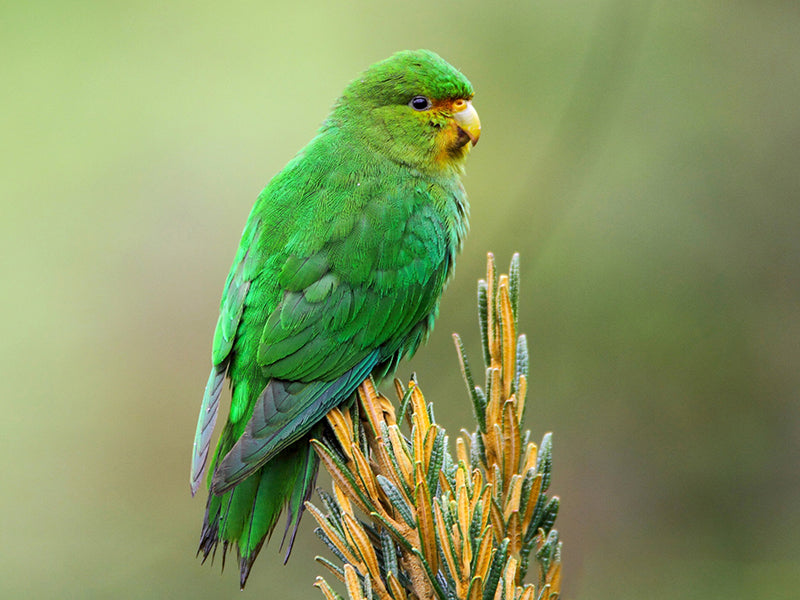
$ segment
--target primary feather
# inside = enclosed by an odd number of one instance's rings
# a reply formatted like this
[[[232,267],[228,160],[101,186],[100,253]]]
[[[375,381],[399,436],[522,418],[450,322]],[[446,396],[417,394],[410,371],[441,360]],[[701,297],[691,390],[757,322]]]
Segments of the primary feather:
[[[316,136],[261,192],[248,220],[224,290],[212,350],[212,368],[203,399],[195,439],[190,480],[193,495],[198,488],[206,465],[223,381],[227,375],[233,388],[230,410],[211,462],[208,498],[199,551],[205,560],[222,543],[223,558],[232,543],[240,558],[240,583],[243,588],[256,556],[285,507],[288,558],[305,501],[313,489],[318,463],[308,441],[321,433],[326,412],[349,399],[358,385],[371,375],[379,379],[394,371],[400,358],[412,355],[431,330],[440,298],[467,229],[467,199],[459,178],[466,155],[479,136],[480,126],[471,103],[473,89],[465,77],[436,54],[423,50],[402,52],[370,67],[347,87]]]

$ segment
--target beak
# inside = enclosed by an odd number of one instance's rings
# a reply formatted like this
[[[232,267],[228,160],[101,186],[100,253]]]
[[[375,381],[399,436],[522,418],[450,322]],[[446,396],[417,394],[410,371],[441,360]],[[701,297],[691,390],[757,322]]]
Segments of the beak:
[[[459,129],[467,135],[474,146],[476,145],[480,136],[481,128],[479,117],[477,112],[472,105],[471,101],[460,99],[453,102],[453,117]]]

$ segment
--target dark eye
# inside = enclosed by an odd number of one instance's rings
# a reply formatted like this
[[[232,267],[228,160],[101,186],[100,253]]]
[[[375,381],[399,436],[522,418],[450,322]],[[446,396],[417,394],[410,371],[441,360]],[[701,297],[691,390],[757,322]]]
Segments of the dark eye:
[[[429,99],[424,96],[419,95],[412,98],[409,103],[409,106],[418,111],[423,111],[427,110],[431,107],[431,103]]]

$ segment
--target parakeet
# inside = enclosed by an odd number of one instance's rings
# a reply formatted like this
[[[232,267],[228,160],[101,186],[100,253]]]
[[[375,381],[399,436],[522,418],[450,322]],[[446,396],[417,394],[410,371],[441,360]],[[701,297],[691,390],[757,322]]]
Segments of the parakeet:
[[[204,394],[194,442],[190,481],[192,493],[197,491],[207,461],[224,379],[230,379],[231,407],[211,462],[208,480],[209,493],[198,553],[205,559],[222,544],[223,561],[230,544],[238,550],[241,587],[245,584],[255,559],[284,509],[287,513],[284,541],[287,561],[301,516],[315,481],[319,462],[308,441],[321,434],[327,412],[350,399],[358,385],[371,375],[378,380],[394,372],[401,357],[410,357],[428,336],[438,312],[439,301],[468,228],[468,203],[460,178],[468,151],[479,141],[480,121],[472,105],[473,89],[467,78],[435,53],[423,50],[401,52],[371,66],[347,86],[313,139],[260,193],[249,217],[222,294],[220,313],[213,340],[212,368]]]

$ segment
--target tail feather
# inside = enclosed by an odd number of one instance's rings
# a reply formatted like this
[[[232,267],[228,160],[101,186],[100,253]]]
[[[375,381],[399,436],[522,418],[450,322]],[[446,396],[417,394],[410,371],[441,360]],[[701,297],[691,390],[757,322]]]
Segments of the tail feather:
[[[240,586],[244,588],[253,564],[263,545],[270,536],[284,507],[289,511],[284,541],[291,529],[285,560],[288,559],[305,502],[313,490],[318,464],[318,460],[309,443],[309,439],[305,437],[285,450],[251,476],[234,487],[220,494],[210,492],[198,551],[203,557],[203,562],[211,555],[212,561],[218,546],[222,542],[222,560],[223,568],[229,544],[236,546],[240,572]]]
[[[305,509],[305,502],[309,500],[314,489],[319,467],[319,458],[307,442],[304,450],[305,459],[291,497],[288,502],[286,526],[280,546],[281,550],[289,537],[283,564],[288,562],[293,546],[301,518]],[[312,433],[311,437],[318,437]]]

